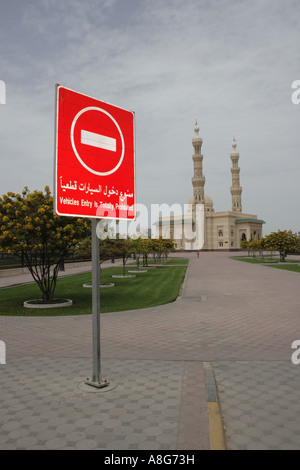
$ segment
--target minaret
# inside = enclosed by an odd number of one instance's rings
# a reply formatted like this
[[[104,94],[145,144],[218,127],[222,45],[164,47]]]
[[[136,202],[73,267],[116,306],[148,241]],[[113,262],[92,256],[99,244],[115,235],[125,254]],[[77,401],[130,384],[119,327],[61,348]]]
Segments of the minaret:
[[[232,197],[232,211],[237,212],[241,212],[242,210],[241,198],[242,188],[240,185],[240,181],[239,177],[240,169],[238,166],[239,154],[236,150],[236,141],[234,137],[232,147],[233,147],[233,151],[230,155],[232,162],[232,166],[231,170],[232,176],[232,185],[230,189]]]
[[[201,153],[202,140],[199,136],[199,128],[196,121],[194,129],[195,133],[195,137],[193,138],[192,142],[194,149],[193,161],[194,163],[194,177],[192,178],[193,190],[193,205],[199,203],[204,205],[204,190],[205,178],[202,172],[202,166],[203,156]]]

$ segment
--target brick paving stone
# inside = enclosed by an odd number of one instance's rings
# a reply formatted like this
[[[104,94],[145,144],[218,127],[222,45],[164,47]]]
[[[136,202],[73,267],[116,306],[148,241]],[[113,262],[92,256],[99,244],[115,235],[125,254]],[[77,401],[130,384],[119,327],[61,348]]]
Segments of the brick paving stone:
[[[203,362],[210,362],[214,368],[228,449],[285,448],[299,449],[300,396],[299,367],[291,363],[291,343],[299,338],[299,274],[231,260],[229,253],[202,253],[198,259],[192,254],[182,253],[191,260],[181,298],[170,304],[143,310],[112,313],[101,316],[102,363],[104,376],[118,384],[114,390],[99,394],[86,392],[79,387],[91,372],[91,316],[37,317],[0,317],[0,334],[7,347],[7,364],[1,367],[0,448],[46,448],[46,445],[63,448],[132,449],[135,444],[138,449],[204,449],[209,447]],[[144,441],[125,440],[127,427],[130,434],[142,436]],[[29,434],[19,438],[9,439],[9,433],[26,430]],[[140,428],[143,420],[149,435]]]
[[[251,398],[246,408],[240,405],[242,401],[240,390],[236,385],[243,379],[245,372],[245,367],[239,367],[238,363],[215,364],[215,372],[217,379],[223,417],[225,425],[228,420],[227,444],[229,448],[236,450],[246,449],[258,449],[260,444],[266,449],[274,449],[284,448],[287,440],[289,441],[289,448],[300,449],[300,414],[298,409],[294,411],[290,409],[295,399],[299,399],[300,378],[296,368],[289,362],[270,362],[256,361],[251,363],[248,374],[251,369],[252,378],[261,384],[251,389]],[[235,395],[235,409],[243,411],[243,415],[240,416],[240,421],[236,423],[239,430],[239,434],[230,431],[235,425],[231,422],[232,410],[232,402],[229,407],[226,399],[227,387],[229,387],[229,377],[231,377],[231,398],[234,391]],[[276,381],[277,376],[277,382],[286,384],[280,394],[276,393],[278,399],[270,401],[269,391]],[[244,398],[250,397],[250,390],[244,394]],[[226,376],[226,384],[224,388],[222,378]],[[265,379],[262,386],[260,379],[263,375]],[[265,372],[267,366],[270,373],[266,376]]]
[[[84,440],[77,442],[75,446],[77,450],[92,450],[97,448],[98,446],[98,442],[92,439],[84,439]]]
[[[27,436],[16,440],[14,443],[13,447],[16,449],[26,449],[36,444],[37,440],[36,437],[31,436]],[[10,445],[10,448],[12,448],[12,445]],[[5,448],[8,449],[8,447]]]

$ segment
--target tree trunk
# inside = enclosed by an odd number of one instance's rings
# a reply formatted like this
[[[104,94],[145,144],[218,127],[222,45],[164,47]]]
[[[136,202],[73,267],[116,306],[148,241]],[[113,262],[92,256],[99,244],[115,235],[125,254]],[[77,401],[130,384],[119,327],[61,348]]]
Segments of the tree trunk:
[[[125,265],[126,261],[125,256],[123,256],[123,276],[125,276]]]
[[[284,251],[280,251],[280,262],[285,262],[286,254],[286,252]]]
[[[42,254],[34,254],[25,252],[24,255],[25,263],[31,274],[34,280],[38,285],[42,294],[43,302],[48,303],[53,300],[58,275],[59,267],[61,261],[63,257],[59,259],[57,263],[54,267],[51,276],[51,261],[50,257],[43,252]]]

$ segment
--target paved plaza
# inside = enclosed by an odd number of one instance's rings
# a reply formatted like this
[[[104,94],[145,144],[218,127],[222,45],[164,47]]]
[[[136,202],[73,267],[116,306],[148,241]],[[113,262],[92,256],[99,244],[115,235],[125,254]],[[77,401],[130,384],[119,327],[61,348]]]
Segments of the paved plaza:
[[[191,258],[181,294],[177,301],[167,305],[134,311],[108,313],[101,316],[101,355],[102,375],[111,385],[100,391],[84,384],[92,369],[91,337],[92,327],[90,315],[54,317],[0,317],[0,339],[6,343],[6,365],[0,365],[0,449],[12,449],[207,450],[213,448],[213,430],[208,411],[208,403],[215,400],[220,406],[226,450],[279,449],[300,449],[300,366],[291,362],[293,340],[300,340],[299,303],[300,274],[236,261],[229,258],[233,253],[202,252],[199,258],[193,253],[179,255]],[[0,286],[6,283],[28,282],[28,278],[24,274],[22,278],[0,279]]]

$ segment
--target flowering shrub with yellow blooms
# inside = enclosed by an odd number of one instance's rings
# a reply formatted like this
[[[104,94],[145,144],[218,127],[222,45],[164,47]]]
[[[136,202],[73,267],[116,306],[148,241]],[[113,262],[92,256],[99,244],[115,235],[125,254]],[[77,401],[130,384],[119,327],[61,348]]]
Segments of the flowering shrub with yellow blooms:
[[[91,232],[89,219],[57,216],[53,214],[53,200],[50,189],[47,185],[44,191],[36,191],[30,192],[26,186],[20,195],[10,192],[0,197],[0,248],[23,259],[30,272],[40,288],[45,303],[53,300],[59,266],[66,256],[68,252],[72,250],[81,239],[88,236]]]
[[[295,234],[290,230],[278,230],[277,232],[273,232],[268,235],[264,238],[264,245],[266,249],[273,251],[278,251],[280,255],[280,261],[285,261],[288,252],[298,252],[300,249],[300,241],[296,234]]]

